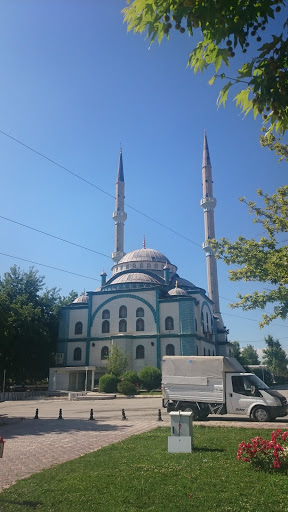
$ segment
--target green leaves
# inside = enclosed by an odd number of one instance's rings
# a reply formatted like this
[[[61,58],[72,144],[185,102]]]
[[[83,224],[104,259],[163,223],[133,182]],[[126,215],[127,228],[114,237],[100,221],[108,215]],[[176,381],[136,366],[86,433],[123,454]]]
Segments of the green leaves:
[[[219,76],[227,81],[218,98],[218,105],[225,105],[231,85],[246,83],[242,90],[235,96],[236,106],[240,107],[245,115],[253,109],[254,118],[261,114],[268,133],[275,131],[282,136],[286,132],[288,125],[288,43],[287,32],[288,24],[281,11],[281,5],[286,6],[286,0],[264,0],[256,3],[240,0],[221,1],[213,2],[209,0],[127,0],[128,6],[123,11],[127,29],[146,34],[152,43],[157,38],[160,44],[165,34],[169,38],[170,31],[175,29],[182,33],[187,32],[193,36],[196,30],[199,36],[197,44],[192,40],[192,48],[187,65],[194,69],[194,73],[201,72],[213,65],[217,74],[222,65],[229,66],[230,59],[240,52],[246,54],[251,48],[250,44],[253,39],[253,56],[231,77],[226,77],[225,74],[215,75],[208,81],[211,86]],[[267,35],[270,21],[278,16],[281,23],[272,25],[277,34]]]

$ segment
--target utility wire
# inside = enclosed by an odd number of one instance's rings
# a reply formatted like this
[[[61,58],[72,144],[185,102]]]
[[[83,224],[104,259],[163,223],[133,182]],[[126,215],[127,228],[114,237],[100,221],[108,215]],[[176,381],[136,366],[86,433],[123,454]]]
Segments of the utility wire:
[[[100,255],[108,258],[111,259],[111,256],[105,254],[86,247],[81,245],[62,238],[57,236],[38,229],[19,222],[0,215],[0,218],[12,223],[13,223],[26,228],[40,233],[53,238],[69,244],[86,250]]]
[[[78,179],[89,185],[108,196],[114,199],[116,197],[112,194],[99,187],[92,182],[86,179],[59,163],[49,157],[38,151],[12,136],[1,130],[0,129],[0,133],[39,156],[72,175]],[[195,245],[202,248],[202,245],[197,243],[188,237],[184,235],[164,224],[125,202],[125,206],[136,212],[146,218],[171,232]]]
[[[48,265],[33,261],[19,257],[12,255],[0,252],[0,256],[1,255],[12,258],[27,262],[38,265],[55,270],[66,273],[92,280],[100,281],[100,279],[89,276],[82,275],[74,272],[72,272],[62,269]]]

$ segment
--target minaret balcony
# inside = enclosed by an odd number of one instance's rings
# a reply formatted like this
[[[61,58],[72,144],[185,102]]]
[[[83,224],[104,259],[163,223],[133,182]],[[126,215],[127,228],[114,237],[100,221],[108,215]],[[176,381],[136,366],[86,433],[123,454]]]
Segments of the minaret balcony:
[[[213,255],[213,251],[208,241],[207,241],[202,244],[202,247],[206,254],[206,256],[211,256]]]
[[[114,211],[112,215],[113,220],[116,222],[122,222],[122,223],[126,221],[127,217],[127,213],[126,212],[118,211]]]
[[[209,211],[214,210],[214,209],[216,206],[216,199],[213,197],[206,197],[201,199],[200,204],[204,211]]]

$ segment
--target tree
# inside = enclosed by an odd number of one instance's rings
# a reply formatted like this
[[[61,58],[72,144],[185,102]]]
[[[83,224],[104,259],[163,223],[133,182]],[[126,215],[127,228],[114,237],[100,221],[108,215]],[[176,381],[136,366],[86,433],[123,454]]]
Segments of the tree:
[[[268,303],[274,304],[273,313],[263,315],[260,327],[267,325],[276,318],[286,319],[288,312],[288,246],[279,241],[279,234],[288,232],[288,185],[277,189],[276,193],[270,196],[258,189],[257,193],[265,205],[259,206],[254,202],[241,199],[248,207],[249,213],[254,215],[253,222],[260,224],[266,235],[261,237],[259,241],[253,239],[246,239],[241,235],[234,243],[223,237],[220,241],[209,241],[216,257],[222,259],[228,265],[235,265],[239,267],[229,271],[229,280],[236,281],[240,280],[270,284],[273,288],[244,295],[238,294],[239,301],[229,305],[233,308],[240,307],[244,310],[252,310],[258,308],[264,309]]]
[[[274,376],[278,377],[287,375],[287,369],[288,359],[287,355],[285,351],[282,347],[278,339],[274,339],[270,334],[265,339],[266,347],[263,351],[264,355],[263,359],[263,363],[267,365],[268,368]]]
[[[288,123],[287,97],[288,87],[287,19],[283,14],[283,9],[288,3],[284,0],[263,0],[254,2],[247,0],[127,0],[128,7],[123,10],[128,29],[141,33],[145,33],[152,43],[157,38],[160,44],[164,36],[168,37],[172,30],[177,30],[182,34],[187,33],[192,37],[192,50],[187,64],[196,72],[214,66],[216,73],[209,81],[210,85],[218,78],[224,80],[225,84],[220,93],[217,103],[225,105],[229,89],[236,84],[241,86],[234,99],[246,115],[252,109],[254,116],[261,115],[270,131],[275,128],[281,135],[286,131]],[[229,67],[230,60],[240,53],[244,62],[232,77],[223,72],[219,72],[222,65]],[[269,30],[275,17],[278,19],[278,24],[273,26],[273,35]]]
[[[161,384],[161,376],[162,376],[161,372],[158,368],[150,366],[146,366],[140,370],[139,375],[140,381],[142,385],[147,391],[151,391],[151,390],[160,388]]]
[[[108,374],[111,374],[119,378],[125,371],[128,365],[128,355],[123,353],[121,349],[118,344],[113,344],[111,348],[110,353],[107,359],[107,365],[106,367]]]
[[[243,365],[259,365],[260,363],[259,357],[255,348],[250,344],[247,345],[247,346],[242,349],[241,354],[242,358],[244,361]]]
[[[17,266],[13,266],[0,280],[0,371],[6,370],[7,378],[10,382],[23,383],[27,380],[40,380],[48,377],[49,366],[54,363],[54,357],[58,332],[58,312],[60,308],[66,301],[55,288],[42,292],[44,285],[44,277],[38,275],[37,270],[30,268],[28,272],[21,271]],[[71,292],[68,300],[75,298],[75,292]]]
[[[238,341],[234,341],[232,342],[233,348],[233,355],[239,362],[239,363],[243,365],[244,363],[243,359],[242,358],[240,344]]]

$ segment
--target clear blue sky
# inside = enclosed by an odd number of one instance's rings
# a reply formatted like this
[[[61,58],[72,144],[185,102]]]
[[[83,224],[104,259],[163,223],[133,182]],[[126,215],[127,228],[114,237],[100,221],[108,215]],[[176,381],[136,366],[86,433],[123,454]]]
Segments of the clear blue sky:
[[[125,252],[141,247],[144,234],[147,246],[163,252],[178,268],[179,274],[206,289],[205,255],[200,247],[204,239],[203,214],[199,204],[202,196],[201,172],[203,133],[206,127],[213,169],[214,194],[217,199],[215,214],[217,237],[237,238],[239,234],[249,237],[259,235],[259,226],[253,225],[245,206],[237,201],[242,195],[255,200],[257,187],[271,194],[277,187],[287,183],[287,164],[278,164],[275,155],[259,147],[259,122],[254,121],[252,115],[244,119],[231,100],[224,109],[217,110],[216,101],[220,85],[208,86],[208,80],[213,72],[198,76],[186,67],[191,41],[187,35],[174,34],[170,41],[152,45],[140,35],[127,34],[121,10],[125,5],[125,0],[71,0],[67,1],[3,0],[0,5],[1,28],[0,33],[0,129],[59,163],[113,196],[120,144],[122,143],[127,203],[193,241],[189,242],[126,207]],[[109,256],[113,250],[113,198],[71,175],[0,133],[1,206],[0,215],[74,242]],[[99,287],[99,276],[104,268],[109,276],[112,262],[109,258],[64,243],[24,228],[0,218],[1,252],[14,257],[0,256],[0,275],[16,264],[27,270],[31,264],[18,260],[15,256],[86,276],[86,278],[35,265],[46,278],[47,287],[59,287],[63,296],[73,289],[80,293]],[[287,322],[276,321],[261,331],[258,326],[261,311],[247,313],[226,307],[238,292],[253,291],[253,286],[246,283],[233,283],[228,280],[227,267],[219,261],[218,267],[221,310],[232,341],[237,340],[244,346],[250,342],[258,349],[264,348],[264,335],[273,334],[288,349]]]

